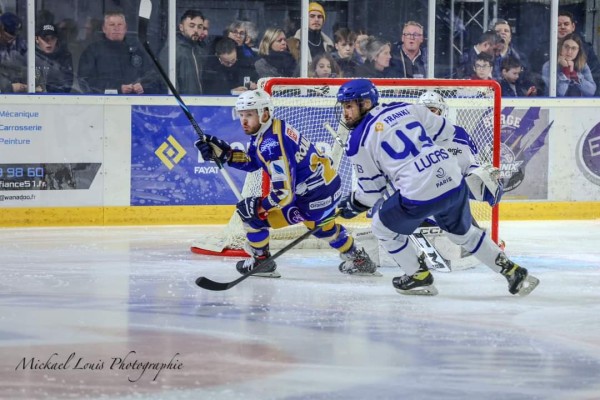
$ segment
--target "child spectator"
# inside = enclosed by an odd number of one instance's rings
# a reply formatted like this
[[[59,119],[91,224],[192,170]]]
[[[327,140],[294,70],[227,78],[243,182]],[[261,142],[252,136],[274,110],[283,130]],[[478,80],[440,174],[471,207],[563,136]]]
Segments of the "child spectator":
[[[537,94],[537,90],[534,85],[528,86],[524,86],[519,79],[520,75],[523,71],[523,67],[518,59],[508,56],[502,61],[501,68],[501,78],[499,81],[502,91],[502,97],[513,97],[534,96]]]
[[[334,34],[334,43],[336,51],[331,54],[342,70],[344,77],[352,77],[356,76],[356,70],[358,63],[353,58],[354,53],[356,36],[353,32],[346,28],[339,28]]]
[[[503,39],[493,30],[489,30],[480,35],[478,43],[469,49],[464,51],[456,71],[457,78],[467,78],[468,76],[472,76],[473,68],[478,55],[484,53],[489,54],[492,58],[492,66],[493,64],[493,58],[495,54],[495,50],[499,41]]]
[[[480,80],[485,80],[492,79],[493,69],[493,58],[489,53],[481,52],[475,56],[474,64],[473,62],[472,67],[472,74],[471,79]]]
[[[316,56],[311,63],[309,69],[308,73],[309,77],[318,78],[329,78],[342,77],[342,71],[337,63],[330,54],[324,53],[323,54]]]

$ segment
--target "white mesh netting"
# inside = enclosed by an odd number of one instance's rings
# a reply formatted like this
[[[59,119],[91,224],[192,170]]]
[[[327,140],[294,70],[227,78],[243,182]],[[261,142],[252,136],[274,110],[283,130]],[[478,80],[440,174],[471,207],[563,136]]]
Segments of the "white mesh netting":
[[[275,108],[275,118],[283,119],[309,138],[322,151],[332,156],[342,179],[343,193],[349,193],[353,188],[352,166],[343,155],[343,150],[334,137],[334,131],[343,143],[348,133],[339,124],[339,111],[336,107],[336,94],[344,79],[271,78],[259,81],[259,86],[271,94]],[[444,97],[449,107],[448,120],[464,127],[471,135],[479,150],[479,163],[499,163],[499,157],[495,138],[499,133],[499,115],[500,91],[496,82],[476,81],[434,80],[373,80],[380,92],[380,104],[395,101],[416,102],[420,95],[427,90],[433,90]],[[214,252],[225,255],[239,255],[245,241],[245,234],[239,217],[234,212],[229,222],[220,234],[197,238],[192,245],[192,250],[203,253]],[[491,229],[493,239],[497,239],[497,216],[486,203],[472,202],[471,206],[474,217],[482,227]],[[307,230],[302,224],[271,231],[271,248],[281,248]],[[242,192],[243,197],[265,195],[268,190],[268,182],[264,185],[262,171],[247,175]],[[339,221],[357,235],[369,231],[369,219],[358,218],[348,221]],[[327,248],[327,244],[316,239],[308,239],[299,244],[298,248]]]

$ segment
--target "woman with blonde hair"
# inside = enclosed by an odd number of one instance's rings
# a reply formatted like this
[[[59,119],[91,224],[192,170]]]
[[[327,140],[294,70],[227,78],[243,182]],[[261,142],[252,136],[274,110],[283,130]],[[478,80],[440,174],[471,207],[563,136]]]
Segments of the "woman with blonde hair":
[[[391,53],[391,44],[388,42],[374,36],[370,36],[363,45],[362,49],[366,58],[364,64],[360,65],[356,68],[356,77],[375,78],[381,78],[388,77],[388,72],[390,69],[390,62],[392,58]]]
[[[557,89],[556,93],[557,97],[590,97],[595,95],[596,87],[590,68],[587,63],[587,57],[585,53],[582,40],[578,35],[572,33],[563,37],[558,43],[557,72]],[[543,65],[542,72],[542,76],[547,88],[549,87],[549,80],[550,60]]]
[[[259,46],[258,54],[259,58],[255,63],[255,68],[259,78],[270,77],[292,77],[297,75],[296,70],[297,64],[294,58],[288,50],[286,38],[284,31],[279,28],[268,28],[265,32]]]

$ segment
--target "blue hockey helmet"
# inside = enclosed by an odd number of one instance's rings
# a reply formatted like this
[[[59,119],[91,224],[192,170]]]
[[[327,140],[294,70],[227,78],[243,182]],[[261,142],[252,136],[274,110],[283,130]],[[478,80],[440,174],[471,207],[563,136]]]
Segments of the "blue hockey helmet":
[[[343,84],[338,91],[337,96],[337,101],[341,103],[356,100],[362,100],[369,99],[371,102],[373,107],[378,104],[379,94],[374,84],[369,79],[354,79]]]

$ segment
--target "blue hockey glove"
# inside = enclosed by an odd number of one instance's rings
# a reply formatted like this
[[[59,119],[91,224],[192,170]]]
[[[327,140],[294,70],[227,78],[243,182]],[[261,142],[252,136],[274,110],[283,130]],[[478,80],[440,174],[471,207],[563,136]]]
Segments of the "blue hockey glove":
[[[362,204],[356,200],[353,191],[353,193],[342,199],[338,205],[338,207],[341,211],[340,216],[345,219],[349,219],[353,218],[366,211],[370,208]]]
[[[241,201],[236,204],[236,210],[238,214],[243,222],[249,222],[259,220],[262,218],[259,215],[258,209],[261,201],[261,197],[247,197]]]
[[[231,153],[231,146],[226,142],[214,136],[209,135],[205,135],[205,141],[197,140],[194,144],[198,149],[202,155],[205,160],[219,160],[221,164],[225,163],[230,159]]]

